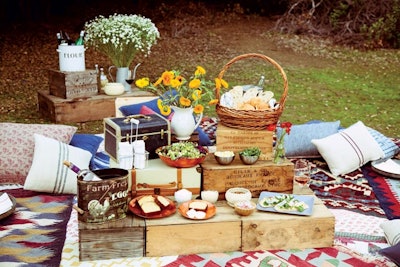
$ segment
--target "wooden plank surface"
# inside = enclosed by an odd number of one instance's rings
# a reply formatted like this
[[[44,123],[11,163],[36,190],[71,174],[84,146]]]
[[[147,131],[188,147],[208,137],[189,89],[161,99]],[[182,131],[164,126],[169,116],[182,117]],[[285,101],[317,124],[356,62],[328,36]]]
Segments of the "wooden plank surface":
[[[217,210],[215,216],[206,220],[193,220],[183,217],[179,212],[167,218],[146,220],[146,256],[155,256],[178,255],[197,253],[208,253],[226,251],[241,251],[241,225],[240,216],[235,213],[232,207],[227,206],[225,201],[215,203]]]

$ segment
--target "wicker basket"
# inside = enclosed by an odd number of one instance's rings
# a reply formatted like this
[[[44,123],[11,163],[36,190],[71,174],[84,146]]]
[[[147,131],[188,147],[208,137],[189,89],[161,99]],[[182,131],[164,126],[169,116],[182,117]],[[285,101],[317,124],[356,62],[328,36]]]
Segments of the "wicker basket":
[[[240,60],[252,58],[261,59],[273,65],[280,73],[283,79],[283,93],[279,102],[279,107],[275,110],[239,110],[225,107],[217,104],[216,111],[222,124],[232,128],[252,130],[265,130],[268,125],[277,123],[283,111],[288,91],[288,83],[286,74],[280,65],[272,59],[264,55],[260,54],[251,53],[249,54],[244,54],[236,57],[229,61],[223,68],[217,77],[221,79],[232,64]],[[220,93],[219,89],[216,89],[216,98],[220,100]]]

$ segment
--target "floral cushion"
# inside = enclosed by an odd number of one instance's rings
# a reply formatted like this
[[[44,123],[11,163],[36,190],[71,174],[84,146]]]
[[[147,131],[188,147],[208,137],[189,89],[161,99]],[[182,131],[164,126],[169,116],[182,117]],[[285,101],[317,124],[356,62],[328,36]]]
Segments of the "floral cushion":
[[[23,185],[31,165],[34,152],[34,133],[41,134],[45,136],[53,138],[64,143],[69,143],[77,129],[76,127],[64,125],[44,124],[33,124],[11,123],[0,123],[0,150],[1,154],[0,161],[0,183],[17,183]]]

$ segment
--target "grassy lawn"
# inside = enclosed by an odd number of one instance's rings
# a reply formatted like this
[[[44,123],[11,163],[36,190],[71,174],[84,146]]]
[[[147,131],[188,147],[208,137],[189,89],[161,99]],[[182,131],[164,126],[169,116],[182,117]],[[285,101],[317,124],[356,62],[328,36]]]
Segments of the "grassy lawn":
[[[346,127],[360,120],[367,125],[391,137],[400,137],[400,50],[361,51],[336,46],[328,41],[301,36],[288,36],[270,33],[268,29],[269,23],[262,18],[252,18],[247,20],[239,21],[235,24],[225,23],[210,25],[206,30],[175,37],[168,34],[168,29],[164,29],[161,34],[163,37],[147,58],[137,59],[142,63],[137,76],[158,77],[165,69],[179,69],[190,75],[199,64],[205,67],[210,77],[215,77],[229,60],[241,54],[250,53],[260,53],[275,59],[288,75],[289,91],[281,120],[296,123],[302,123],[312,120],[332,121],[340,120],[342,126]],[[12,34],[4,36],[3,51],[0,62],[0,121],[11,121],[29,123],[51,123],[48,119],[39,115],[37,108],[37,90],[48,90],[47,69],[58,69],[58,61],[53,35],[44,32],[36,36],[27,31],[24,36],[32,41],[16,45]],[[282,92],[282,78],[277,70],[264,62],[248,60],[234,64],[229,68],[224,77],[231,85],[257,83],[261,75],[266,75],[266,88],[274,92],[278,100]],[[110,63],[107,58],[88,49],[86,55],[86,68],[92,68],[96,63],[108,70]],[[102,121],[86,122],[84,128],[79,129],[80,132],[98,133],[103,131]],[[15,58],[16,54],[29,56]],[[40,44],[33,49],[31,44]]]

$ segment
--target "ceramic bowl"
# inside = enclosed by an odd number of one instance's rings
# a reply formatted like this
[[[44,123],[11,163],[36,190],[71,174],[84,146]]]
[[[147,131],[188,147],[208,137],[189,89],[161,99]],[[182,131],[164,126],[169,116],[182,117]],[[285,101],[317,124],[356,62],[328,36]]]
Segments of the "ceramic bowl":
[[[211,203],[213,203],[217,202],[219,195],[218,191],[212,190],[203,190],[205,191],[201,191],[201,199],[207,201]]]
[[[115,95],[119,95],[123,94],[125,90],[123,84],[121,83],[116,83],[110,82],[105,85],[104,90],[105,94],[113,96]]]
[[[187,202],[188,201],[192,199],[192,192],[186,189],[182,189],[177,191],[174,193],[175,200],[179,203]]]
[[[250,215],[254,212],[256,208],[256,204],[254,202],[245,200],[247,201],[240,201],[236,202],[234,206],[235,210],[236,213],[242,216],[248,216]]]
[[[208,152],[205,148],[203,148],[204,152],[201,157],[197,158],[180,158],[173,160],[169,157],[164,155],[166,151],[168,148],[168,146],[164,146],[156,149],[156,153],[163,162],[169,166],[177,168],[188,168],[193,167],[203,162],[207,156]]]
[[[250,201],[252,197],[251,192],[248,190],[249,189],[236,187],[237,188],[231,188],[227,190],[225,194],[225,198],[230,206],[234,206],[236,202],[241,201]]]
[[[256,163],[258,161],[259,157],[260,156],[248,156],[240,155],[240,158],[243,163],[247,165],[251,165]]]
[[[218,156],[214,154],[214,157],[218,163],[218,164],[223,165],[228,165],[232,163],[235,157],[235,155],[231,156]]]

